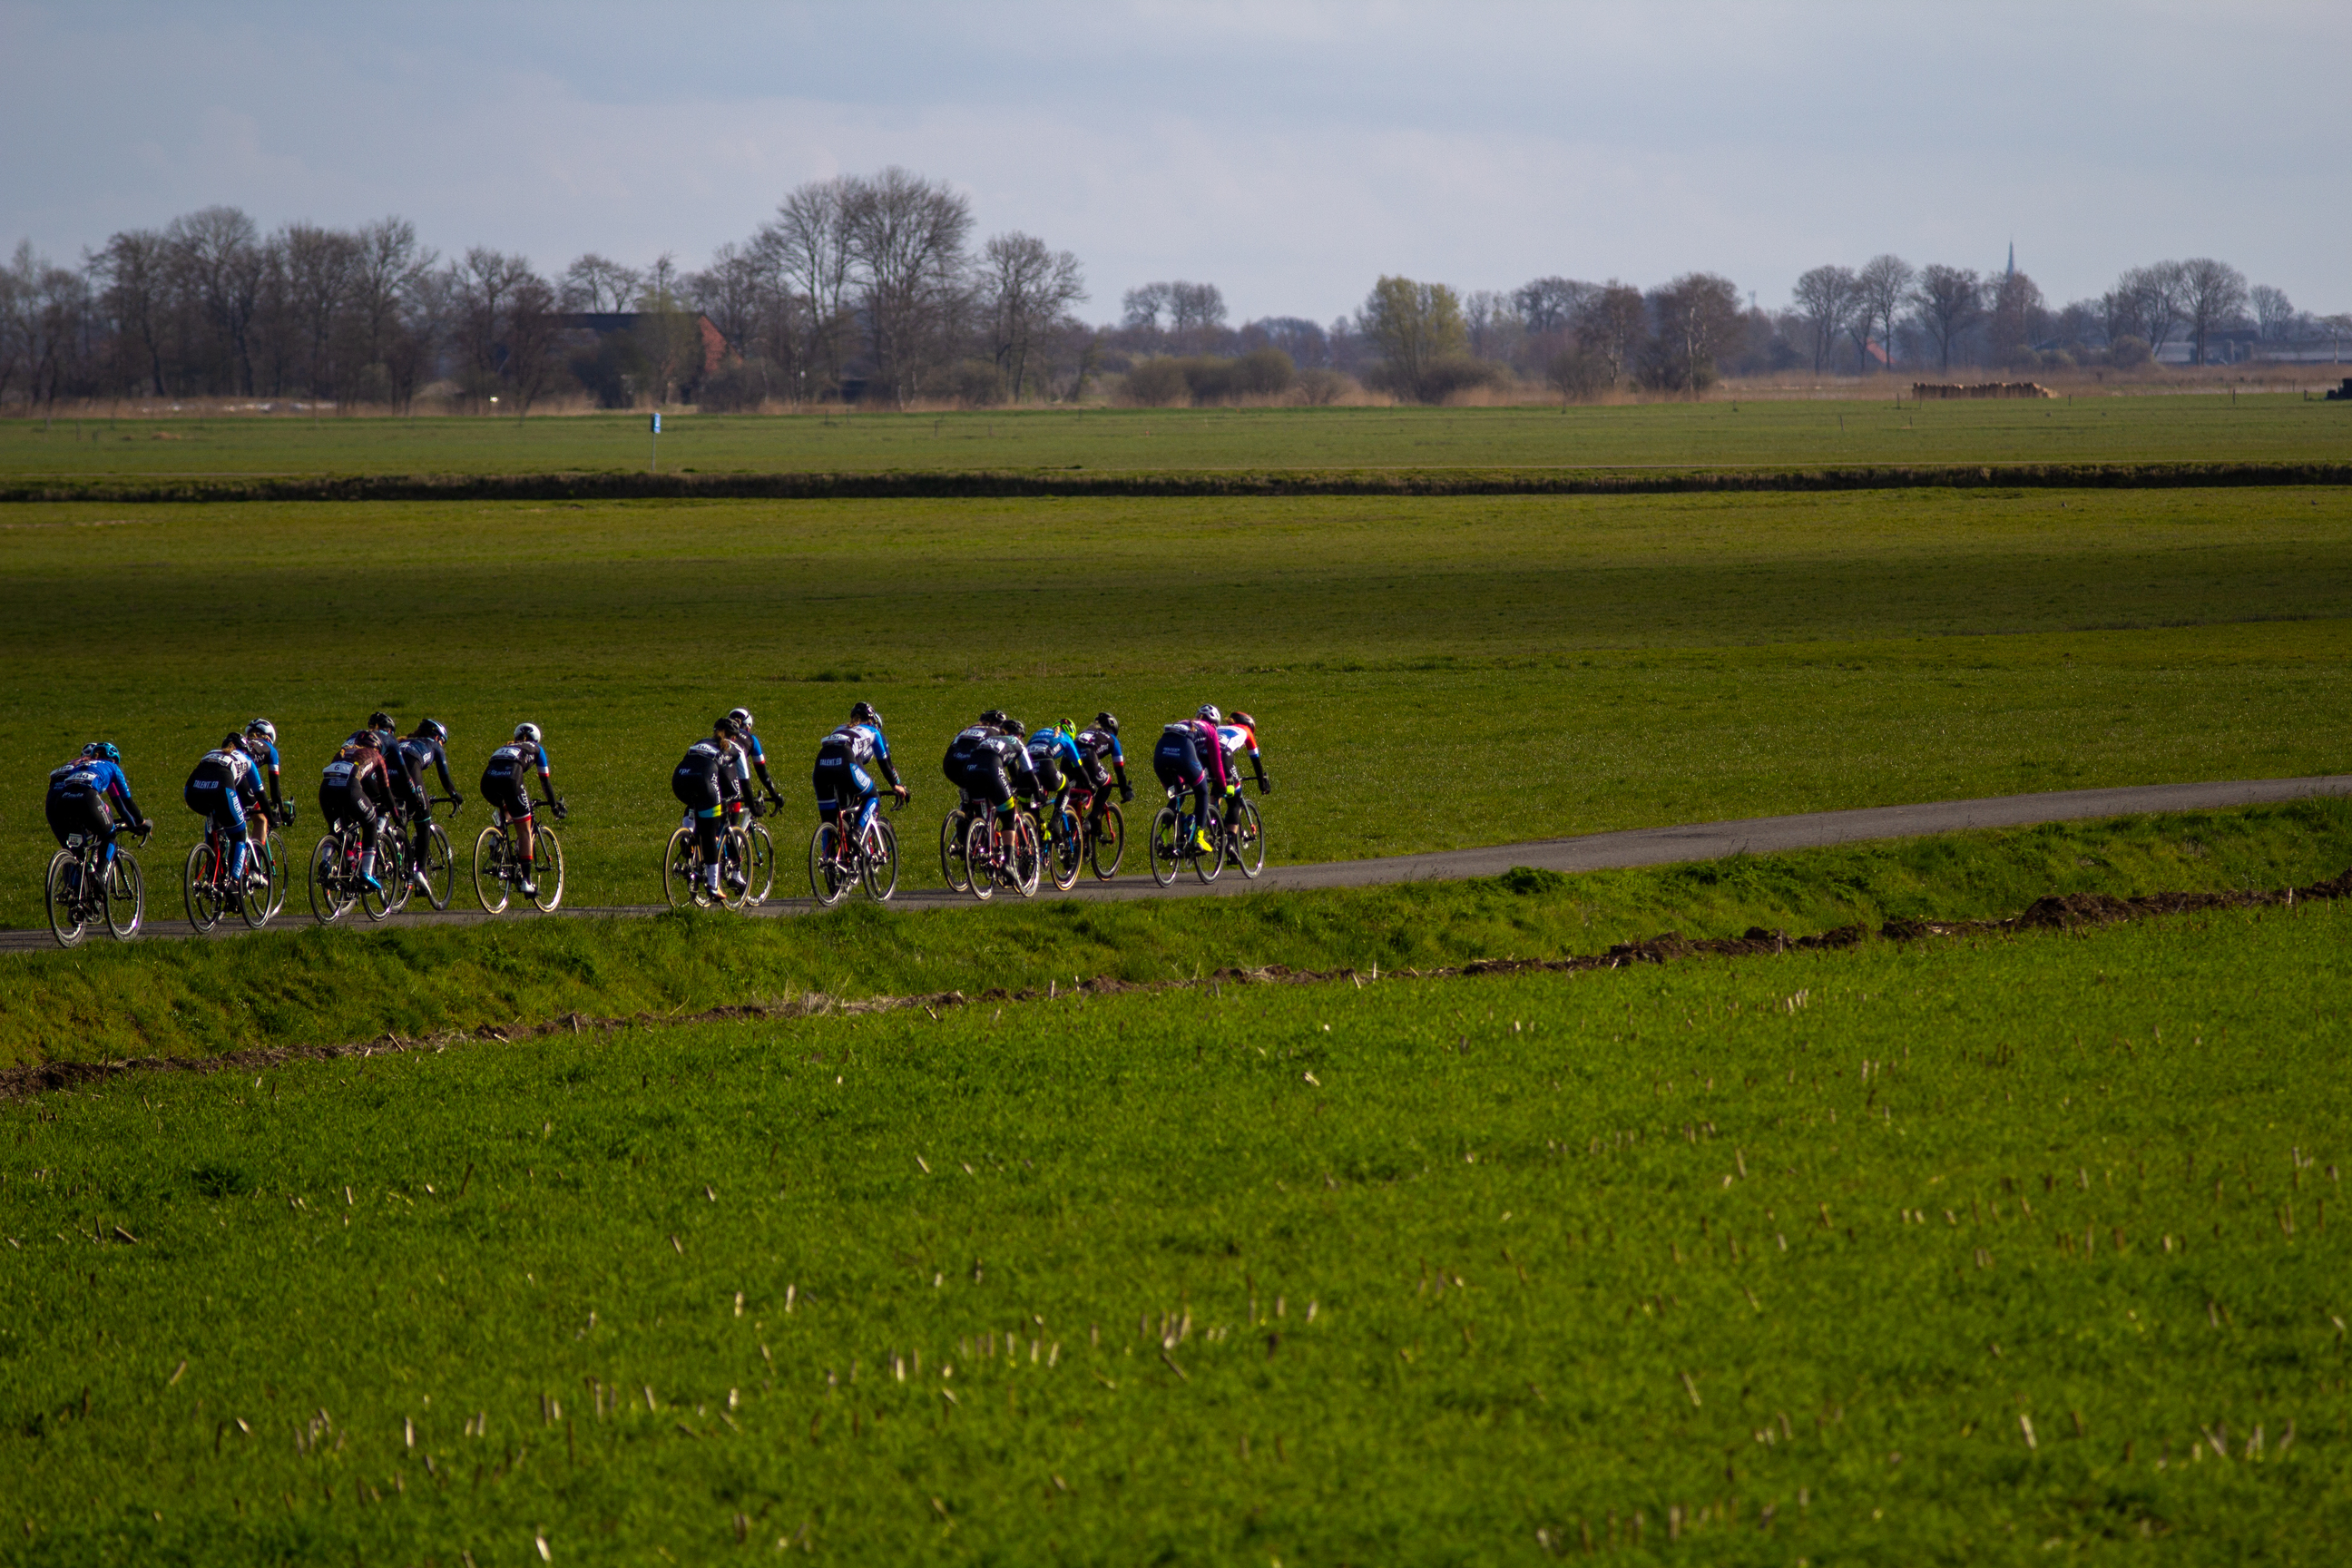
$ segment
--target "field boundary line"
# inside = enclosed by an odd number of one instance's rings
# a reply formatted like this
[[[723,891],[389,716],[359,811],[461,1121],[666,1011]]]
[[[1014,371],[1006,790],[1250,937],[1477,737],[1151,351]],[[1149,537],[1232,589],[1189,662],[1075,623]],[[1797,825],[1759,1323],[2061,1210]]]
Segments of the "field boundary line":
[[[918,500],[922,499],[1558,496],[1833,491],[1930,488],[2108,489],[2222,488],[2352,485],[2352,461],[2115,462],[1709,466],[1622,465],[1517,467],[1084,470],[1079,468],[819,471],[658,474],[619,470],[492,475],[357,474],[0,479],[0,503],[159,503],[342,501],[709,500]]]
[[[1886,921],[1874,932],[1856,923],[1802,936],[1752,927],[1739,938],[1686,939],[1675,931],[1610,947],[1604,952],[1551,959],[1489,958],[1426,969],[1312,971],[1275,964],[1255,968],[1229,967],[1192,977],[1136,983],[1101,975],[1041,990],[1032,987],[847,998],[813,990],[771,1002],[724,1005],[688,1015],[640,1012],[626,1017],[594,1017],[574,1010],[535,1024],[488,1025],[418,1037],[386,1034],[367,1041],[320,1046],[258,1047],[211,1056],[140,1058],[97,1062],[55,1061],[0,1071],[0,1100],[30,1098],[141,1072],[248,1070],[300,1062],[428,1051],[438,1053],[453,1046],[647,1027],[678,1027],[726,1022],[780,1021],[924,1010],[937,1021],[940,1009],[990,1004],[1060,1004],[1103,996],[1220,989],[1226,984],[1356,984],[1541,973],[1578,974],[1713,957],[1738,959],[1781,956],[1793,952],[1848,952],[1874,938],[1887,942],[2067,931],[2192,913],[2280,907],[2352,899],[2352,867],[2333,878],[2300,888],[2118,895],[2089,893],[2043,896],[2016,916],[1992,920],[1934,921],[1905,918]]]

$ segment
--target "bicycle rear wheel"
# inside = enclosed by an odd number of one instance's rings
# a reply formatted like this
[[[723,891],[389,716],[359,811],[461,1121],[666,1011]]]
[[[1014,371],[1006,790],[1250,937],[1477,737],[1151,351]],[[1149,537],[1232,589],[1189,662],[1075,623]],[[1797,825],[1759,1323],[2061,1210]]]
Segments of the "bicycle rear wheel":
[[[242,920],[248,929],[260,930],[274,915],[273,899],[282,897],[283,877],[277,865],[275,842],[248,847],[247,858],[247,881],[257,874],[261,879],[259,887],[246,886],[239,889],[239,910]]]
[[[82,871],[76,857],[61,849],[53,856],[45,878],[45,901],[52,935],[61,947],[71,948],[80,942],[87,922],[78,896]]]
[[[681,826],[670,837],[665,853],[662,878],[666,900],[672,908],[683,908],[693,901],[699,863],[696,849],[696,839],[692,828]]]
[[[845,894],[856,876],[844,862],[844,843],[840,829],[835,820],[821,821],[812,835],[809,850],[809,872],[812,895],[820,907],[831,907]]]
[[[478,902],[486,912],[496,913],[505,910],[509,900],[507,847],[504,832],[500,826],[495,825],[484,827],[477,838],[473,854],[473,879]]]
[[[899,873],[898,848],[894,827],[889,822],[877,818],[868,828],[862,877],[866,895],[877,902],[890,900],[895,892]]]
[[[551,828],[541,826],[535,827],[532,876],[537,890],[531,897],[532,903],[541,912],[553,912],[560,905],[563,892],[564,863],[560,839]]]
[[[1052,880],[1056,889],[1066,890],[1075,886],[1083,868],[1085,849],[1082,833],[1076,816],[1066,806],[1055,812],[1052,823],[1049,865]]]
[[[190,925],[200,933],[212,931],[223,912],[224,896],[220,883],[216,852],[208,837],[192,847],[184,868],[184,900]]]
[[[1213,882],[1221,872],[1224,860],[1224,828],[1213,809],[1204,826],[1212,848],[1205,852],[1191,846],[1186,847],[1196,879],[1203,884]]]
[[[265,856],[263,868],[268,879],[264,920],[276,918],[283,910],[289,896],[290,878],[289,857],[284,846],[288,842],[281,834],[275,834],[262,847]]]
[[[319,839],[309,864],[308,883],[310,903],[316,920],[322,924],[332,923],[349,910],[350,900],[342,883],[341,843],[331,834]]]
[[[387,914],[399,911],[404,908],[414,890],[411,876],[411,858],[405,828],[386,821],[379,826],[378,879],[383,884]]]
[[[980,901],[987,901],[994,895],[998,869],[992,861],[991,820],[989,815],[982,813],[973,816],[966,833],[965,858],[969,872],[966,889]]]
[[[364,851],[357,864],[359,868],[345,868],[350,890],[362,913],[372,922],[382,922],[396,909],[400,884],[394,879],[400,873],[401,862],[396,851],[387,847],[387,843],[397,844],[397,831],[380,824],[378,847],[375,858],[375,887],[369,886],[365,867],[367,863]]]
[[[971,890],[967,843],[971,823],[970,815],[959,807],[950,811],[942,820],[940,834],[940,862],[944,884],[952,891],[962,892]]]
[[[1152,820],[1148,847],[1151,877],[1157,885],[1164,889],[1172,883],[1181,866],[1182,847],[1177,837],[1181,818],[1173,805],[1168,805],[1157,812]]]
[[[1123,857],[1124,844],[1124,816],[1118,805],[1106,805],[1099,816],[1093,821],[1088,836],[1088,858],[1095,879],[1107,881],[1113,878]]]
[[[1265,865],[1265,850],[1262,816],[1255,803],[1237,796],[1228,808],[1234,814],[1225,838],[1227,858],[1248,879],[1254,879],[1259,876]]]
[[[102,880],[105,921],[111,935],[119,941],[127,941],[136,934],[143,920],[143,877],[137,859],[128,851],[118,848],[110,866],[107,868]]]
[[[1006,873],[1011,885],[1024,898],[1033,898],[1037,891],[1045,858],[1044,848],[1034,819],[1026,813],[1016,814],[1012,845],[1009,851]]]

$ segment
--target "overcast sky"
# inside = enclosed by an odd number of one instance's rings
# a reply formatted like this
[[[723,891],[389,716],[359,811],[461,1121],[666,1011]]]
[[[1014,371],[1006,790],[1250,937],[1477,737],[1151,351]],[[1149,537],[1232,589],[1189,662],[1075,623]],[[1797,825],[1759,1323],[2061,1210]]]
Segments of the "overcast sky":
[[[1913,261],[1998,268],[2010,244],[2054,303],[2102,290],[2124,267],[2168,257],[2218,255],[2319,311],[2352,309],[2352,227],[2343,70],[2352,55],[2352,4],[2070,0],[2023,5],[1759,0],[1736,5],[1097,0],[968,4],[420,4],[0,3],[0,239],[68,259],[116,232],[217,202],[243,206],[265,226],[407,216],[445,255],[478,244],[522,252],[551,272],[589,248],[640,264],[668,249],[688,268],[752,230],[798,182],[899,163],[969,194],[982,234],[1023,228],[1081,257],[1097,321],[1115,318],[1122,289],[1160,278],[1219,283],[1237,321],[1272,313],[1328,319],[1355,307],[1382,272],[1500,289],[1546,273],[1650,284],[1690,269],[1719,270],[1776,306],[1804,268],[1893,250]]]

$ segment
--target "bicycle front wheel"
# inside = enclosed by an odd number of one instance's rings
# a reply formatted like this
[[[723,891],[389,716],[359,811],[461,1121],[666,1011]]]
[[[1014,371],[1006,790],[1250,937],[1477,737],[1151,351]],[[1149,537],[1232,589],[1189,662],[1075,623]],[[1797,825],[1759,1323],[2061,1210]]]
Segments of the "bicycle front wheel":
[[[831,907],[845,894],[856,875],[844,862],[844,843],[839,826],[833,821],[821,821],[813,834],[809,849],[809,872],[812,895],[820,907]]]
[[[969,892],[971,884],[967,843],[971,824],[970,816],[959,808],[950,810],[943,819],[940,833],[940,863],[944,883],[950,891]]]
[[[143,920],[143,877],[138,861],[129,851],[119,848],[103,879],[105,921],[111,935],[119,941],[127,941],[136,934]]]
[[[749,906],[763,904],[772,889],[775,873],[775,851],[772,837],[764,826],[755,822],[747,830],[750,850],[747,870],[751,881],[745,900]]]
[[[274,842],[247,847],[247,884],[255,875],[261,879],[258,887],[247,885],[238,889],[238,906],[241,918],[248,929],[258,930],[266,925],[274,912],[272,902],[278,879],[275,867]]]
[[[1230,808],[1234,816],[1225,838],[1227,858],[1249,879],[1255,879],[1264,868],[1265,853],[1263,821],[1258,807],[1247,798],[1238,798]]]
[[[1056,889],[1066,890],[1075,886],[1083,868],[1084,847],[1079,824],[1074,813],[1064,807],[1055,813],[1052,820],[1049,865],[1052,880]]]
[[[1172,805],[1161,808],[1153,817],[1148,844],[1150,873],[1156,885],[1165,889],[1173,882],[1181,866],[1182,847],[1178,839],[1179,815]]]
[[[1044,849],[1034,819],[1024,813],[1016,816],[1006,870],[1008,881],[1023,898],[1033,898],[1037,891],[1045,861]]]
[[[388,822],[379,828],[378,879],[383,883],[387,914],[403,910],[413,892],[410,850],[404,828]]]
[[[993,895],[999,872],[992,860],[993,849],[991,836],[991,817],[985,813],[974,816],[966,833],[965,858],[969,872],[966,889],[980,901],[988,901]]]
[[[52,935],[60,946],[68,949],[79,944],[87,921],[79,907],[79,886],[82,873],[77,858],[61,849],[51,859],[45,879],[45,900]]]
[[[895,895],[899,871],[898,841],[891,823],[877,818],[868,829],[862,873],[866,893],[875,901],[887,901]]]
[[[1092,824],[1088,837],[1088,858],[1095,879],[1107,881],[1113,878],[1123,857],[1124,842],[1124,820],[1119,806],[1108,804]]]
[[[503,830],[496,825],[484,827],[476,841],[473,855],[473,879],[478,903],[487,913],[504,911],[509,900],[509,886],[507,875],[507,849]]]
[[[1213,882],[1223,869],[1225,854],[1225,840],[1223,824],[1213,812],[1204,827],[1212,847],[1205,852],[1193,847],[1188,847],[1196,879],[1203,884]]]
[[[453,852],[446,834],[438,824],[428,825],[424,834],[425,848],[417,866],[424,875],[423,892],[436,911],[447,909],[454,889]]]
[[[210,931],[221,917],[224,898],[218,877],[217,855],[209,838],[198,842],[191,850],[184,868],[184,899],[190,925],[199,933]]]
[[[553,912],[560,905],[563,892],[564,863],[560,839],[551,828],[541,826],[535,828],[532,876],[537,890],[530,900],[541,912]]]
[[[290,877],[288,855],[283,847],[287,841],[282,835],[273,835],[262,847],[264,870],[268,879],[264,919],[274,919],[281,912],[289,896]]]

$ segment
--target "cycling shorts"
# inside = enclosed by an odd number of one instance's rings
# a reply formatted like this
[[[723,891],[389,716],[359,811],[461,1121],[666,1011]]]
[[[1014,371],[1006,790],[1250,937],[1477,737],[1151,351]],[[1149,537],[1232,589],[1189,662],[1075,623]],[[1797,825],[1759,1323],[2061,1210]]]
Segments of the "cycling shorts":
[[[845,756],[821,754],[813,768],[812,782],[819,810],[828,813],[861,803],[878,795],[878,785],[866,770]]]
[[[480,782],[480,793],[489,806],[513,819],[520,820],[532,816],[532,805],[520,775],[502,773],[486,773]]]
[[[977,758],[960,785],[971,798],[987,800],[1001,808],[1009,806],[1013,799],[1013,790],[1003,761],[991,753]]]
[[[232,833],[242,834],[246,829],[247,804],[240,790],[219,780],[199,776],[191,778],[184,791],[184,798],[189,808]]]
[[[113,826],[113,813],[104,794],[90,792],[69,793],[52,789],[46,800],[46,816],[58,845],[62,847],[68,837],[75,835],[103,836]]]
[[[1163,784],[1171,786],[1179,784],[1190,785],[1200,780],[1206,771],[1195,742],[1188,736],[1164,733],[1153,753],[1154,773]]]
[[[319,793],[319,805],[323,819],[330,826],[343,822],[356,823],[372,830],[378,814],[377,804],[364,789],[356,789],[348,784],[321,784]]]

